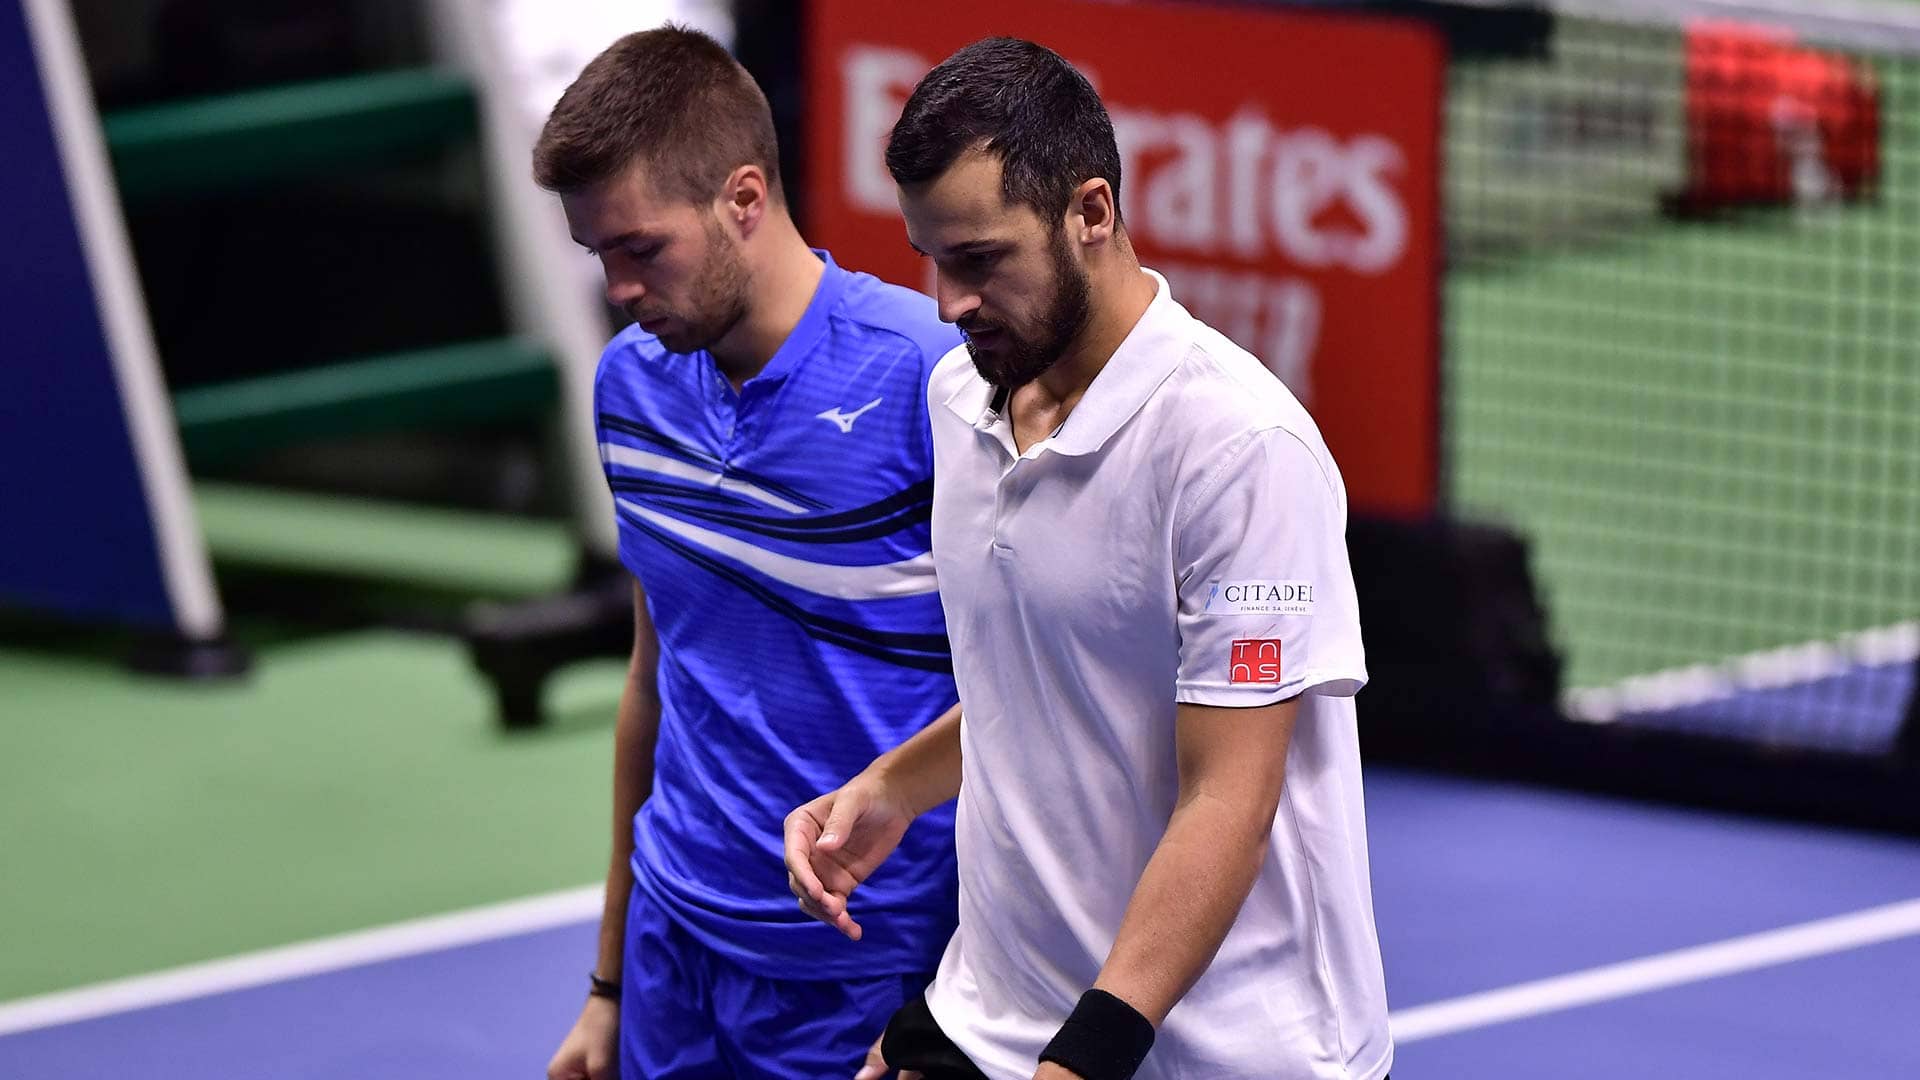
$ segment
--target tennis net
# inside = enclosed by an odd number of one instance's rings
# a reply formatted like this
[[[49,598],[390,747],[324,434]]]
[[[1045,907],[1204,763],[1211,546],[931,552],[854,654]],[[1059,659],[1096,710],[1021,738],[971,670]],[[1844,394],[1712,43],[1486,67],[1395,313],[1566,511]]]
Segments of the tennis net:
[[[1447,122],[1446,419],[1449,499],[1460,514],[1504,520],[1528,536],[1567,670],[1566,712],[1580,720],[1657,726],[1829,750],[1876,752],[1891,746],[1911,694],[1920,642],[1920,5],[1812,0],[1549,0],[1550,28],[1533,55],[1461,58],[1451,68]]]

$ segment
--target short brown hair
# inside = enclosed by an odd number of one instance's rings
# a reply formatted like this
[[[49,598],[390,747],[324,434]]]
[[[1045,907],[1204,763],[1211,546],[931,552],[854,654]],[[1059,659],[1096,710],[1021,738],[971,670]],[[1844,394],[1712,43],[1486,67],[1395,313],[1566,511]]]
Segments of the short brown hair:
[[[645,164],[663,193],[700,203],[713,198],[734,168],[751,163],[764,169],[773,197],[779,198],[778,146],[768,101],[753,78],[716,40],[695,30],[670,24],[622,37],[594,58],[561,96],[542,129],[533,154],[534,179],[543,189],[558,192],[576,191],[618,176],[637,162]]]
[[[885,159],[892,178],[900,185],[922,184],[943,175],[964,152],[979,146],[1002,162],[1004,202],[1029,207],[1045,221],[1058,224],[1079,184],[1093,177],[1105,178],[1111,187],[1118,219],[1122,162],[1110,116],[1090,82],[1064,58],[1044,46],[1017,38],[993,37],[968,44],[932,69],[914,88],[890,134]]]

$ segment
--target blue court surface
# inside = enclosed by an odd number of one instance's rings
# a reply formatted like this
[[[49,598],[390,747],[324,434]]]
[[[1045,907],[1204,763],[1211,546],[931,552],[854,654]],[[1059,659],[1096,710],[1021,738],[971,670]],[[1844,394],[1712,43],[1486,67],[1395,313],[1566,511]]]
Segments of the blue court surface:
[[[1920,842],[1770,822],[1378,768],[1367,776],[1376,904],[1399,1045],[1395,1078],[1606,1080],[1629,1078],[1920,1078]],[[0,1006],[0,1076],[10,1080],[249,1077],[385,1080],[525,1080],[542,1075],[546,1059],[576,1012],[593,943],[591,889],[525,906],[532,916],[462,916],[460,926],[404,927],[176,974],[163,980]]]

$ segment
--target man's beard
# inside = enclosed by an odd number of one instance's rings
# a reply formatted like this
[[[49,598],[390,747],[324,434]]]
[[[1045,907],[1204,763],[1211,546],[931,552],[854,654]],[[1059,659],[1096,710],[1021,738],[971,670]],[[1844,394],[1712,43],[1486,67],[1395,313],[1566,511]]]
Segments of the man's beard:
[[[665,316],[675,323],[658,334],[658,340],[672,353],[689,354],[710,348],[734,329],[745,316],[747,307],[748,275],[738,252],[717,221],[711,220],[706,223],[708,246],[707,256],[689,290],[689,303],[698,307],[689,313],[628,310],[636,322],[652,321]]]
[[[967,348],[978,373],[993,386],[1010,390],[1031,382],[1053,366],[1090,320],[1090,287],[1085,271],[1073,261],[1063,226],[1056,231],[1050,250],[1054,282],[1053,294],[1046,306],[1038,325],[1038,337],[1028,338],[1009,326],[980,322],[972,324],[971,329],[997,331],[994,352],[988,353],[976,348],[969,337]],[[963,321],[960,328],[967,332],[971,327]]]

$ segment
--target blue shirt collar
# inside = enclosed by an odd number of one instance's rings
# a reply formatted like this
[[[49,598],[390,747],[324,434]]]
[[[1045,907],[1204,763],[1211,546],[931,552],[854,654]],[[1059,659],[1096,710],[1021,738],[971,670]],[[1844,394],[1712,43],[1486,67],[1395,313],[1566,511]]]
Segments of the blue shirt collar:
[[[845,290],[850,274],[837,266],[829,252],[823,249],[811,249],[823,262],[824,270],[811,299],[800,319],[765,366],[748,383],[774,383],[785,379],[813,350],[827,330],[831,316]]]

